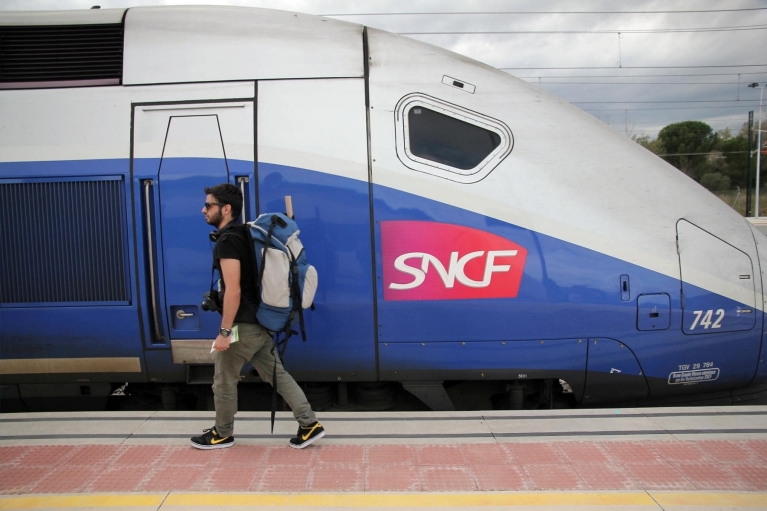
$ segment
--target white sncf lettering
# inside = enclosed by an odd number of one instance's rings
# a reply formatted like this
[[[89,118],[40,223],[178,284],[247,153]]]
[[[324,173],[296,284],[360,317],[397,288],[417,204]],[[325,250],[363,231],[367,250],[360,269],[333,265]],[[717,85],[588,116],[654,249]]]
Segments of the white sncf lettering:
[[[436,270],[447,289],[453,289],[456,280],[465,286],[475,288],[484,288],[489,286],[494,273],[507,272],[512,266],[505,264],[496,264],[495,259],[501,257],[512,257],[517,255],[518,250],[501,250],[497,251],[488,251],[484,270],[483,279],[479,281],[468,278],[465,273],[464,268],[469,261],[482,257],[486,251],[477,251],[469,253],[459,259],[458,252],[451,252],[449,264],[447,270],[438,258],[430,254],[422,252],[413,252],[400,255],[394,262],[395,269],[412,276],[413,280],[406,284],[391,283],[389,289],[404,290],[417,288],[424,283],[430,266]],[[420,259],[420,263],[412,266],[407,263],[411,259]]]

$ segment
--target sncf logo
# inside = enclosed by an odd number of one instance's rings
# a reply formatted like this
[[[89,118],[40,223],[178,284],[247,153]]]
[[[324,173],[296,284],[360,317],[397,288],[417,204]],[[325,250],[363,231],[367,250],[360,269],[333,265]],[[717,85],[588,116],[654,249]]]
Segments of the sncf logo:
[[[502,237],[483,231],[458,225],[419,221],[385,221],[381,223],[383,261],[384,299],[389,301],[408,300],[435,300],[493,298],[513,298],[517,296],[527,255],[526,249]]]

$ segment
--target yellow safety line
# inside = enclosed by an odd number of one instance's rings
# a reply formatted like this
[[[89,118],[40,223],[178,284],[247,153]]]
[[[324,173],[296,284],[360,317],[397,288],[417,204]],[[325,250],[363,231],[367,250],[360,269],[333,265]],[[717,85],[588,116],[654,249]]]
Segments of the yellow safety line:
[[[554,505],[590,505],[603,506],[626,505],[652,505],[656,503],[644,492],[598,493],[538,492],[515,492],[503,493],[491,492],[453,493],[388,493],[310,493],[288,494],[191,494],[171,493],[163,504],[163,509],[167,506],[295,506],[311,508],[324,507],[429,507],[504,506]]]
[[[161,505],[167,494],[113,494],[66,495],[18,496],[0,496],[0,510],[10,510],[52,508],[91,507],[97,508],[153,506],[157,508]]]
[[[710,493],[706,492],[649,492],[659,505],[663,506],[684,505],[707,506],[746,507],[753,507],[767,509],[767,493],[761,492],[714,492]]]
[[[452,493],[305,493],[287,494],[265,493],[225,493],[115,494],[19,496],[0,496],[0,510],[86,508],[151,507],[155,509],[220,507],[289,506],[313,509],[324,507],[350,507],[428,508],[502,506],[676,506],[714,506],[767,508],[767,492],[655,492],[633,491],[598,492],[474,492]]]

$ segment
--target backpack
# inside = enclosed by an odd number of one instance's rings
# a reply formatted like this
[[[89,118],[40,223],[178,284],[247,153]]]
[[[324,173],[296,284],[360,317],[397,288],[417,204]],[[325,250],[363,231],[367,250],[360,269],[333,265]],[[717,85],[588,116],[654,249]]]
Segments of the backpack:
[[[300,232],[295,221],[281,213],[264,213],[252,222],[247,223],[246,232],[250,240],[251,256],[256,266],[256,286],[259,302],[254,311],[259,324],[272,333],[274,341],[272,349],[275,359],[272,376],[272,387],[271,430],[273,434],[278,391],[276,374],[277,356],[282,359],[290,336],[294,333],[293,328],[297,316],[303,342],[306,341],[303,313],[303,309],[312,307],[318,283],[318,273],[312,265],[308,264],[303,246],[298,237]]]
[[[255,220],[246,224],[250,241],[251,255],[256,264],[256,286],[259,302],[254,313],[260,325],[277,336],[284,334],[283,340],[276,339],[280,356],[282,356],[297,319],[303,340],[306,340],[303,313],[303,309],[312,307],[318,283],[318,275],[316,269],[307,262],[306,253],[298,236],[300,232],[295,221],[281,213],[264,213]]]

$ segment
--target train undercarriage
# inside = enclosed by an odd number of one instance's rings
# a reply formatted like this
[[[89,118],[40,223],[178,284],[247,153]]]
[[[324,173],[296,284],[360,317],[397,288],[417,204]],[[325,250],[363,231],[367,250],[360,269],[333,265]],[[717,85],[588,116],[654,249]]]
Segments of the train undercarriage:
[[[620,407],[679,406],[767,405],[767,384],[709,393],[583,405],[577,402],[569,385],[565,380],[543,379],[536,380],[451,381],[435,382],[308,382],[300,383],[313,409],[320,412],[397,411],[458,411],[525,410]],[[0,390],[0,412],[111,411],[193,410],[198,411],[214,410],[213,394],[210,384],[191,384],[178,382],[170,384],[150,383],[94,383],[1,385]],[[270,411],[272,404],[272,388],[268,383],[252,381],[240,382],[238,389],[238,410],[243,411]],[[277,410],[289,411],[287,405],[278,397]]]

